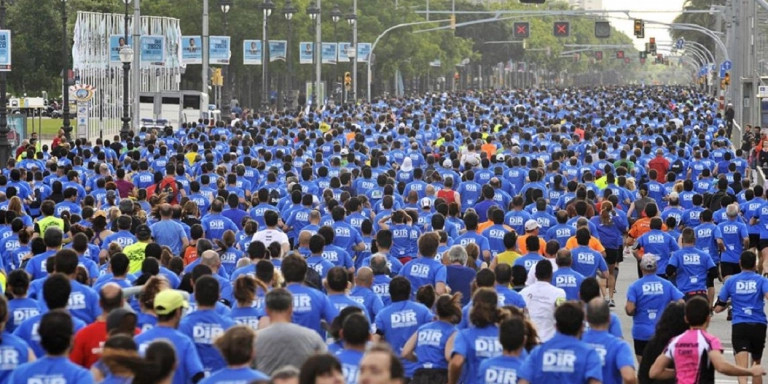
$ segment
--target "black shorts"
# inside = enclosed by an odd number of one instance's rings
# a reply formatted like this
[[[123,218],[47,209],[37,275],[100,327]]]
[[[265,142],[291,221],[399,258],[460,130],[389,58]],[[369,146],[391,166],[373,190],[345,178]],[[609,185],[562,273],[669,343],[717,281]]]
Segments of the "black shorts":
[[[723,279],[728,276],[735,275],[739,273],[741,273],[741,268],[738,263],[722,262],[720,264],[720,269],[721,275]]]
[[[624,261],[624,257],[623,255],[624,251],[624,247],[623,246],[619,248],[618,258],[617,262],[620,263]]]
[[[766,334],[766,325],[757,323],[739,323],[732,325],[732,341],[734,354],[741,352],[749,352],[754,361],[760,361],[765,344]]]
[[[760,240],[760,235],[758,234],[749,234],[749,248],[759,248]]]
[[[448,373],[447,369],[436,369],[418,368],[414,373],[413,377],[410,382],[410,384],[442,384],[447,382],[448,378]]]
[[[758,250],[762,252],[763,249],[768,248],[768,239],[760,239],[758,243]]]
[[[610,249],[606,248],[605,251],[605,260],[608,265],[616,264],[619,260],[621,253],[620,249]]]
[[[649,341],[647,340],[639,340],[635,339],[634,342],[634,346],[635,354],[638,356],[642,356],[643,352]]]

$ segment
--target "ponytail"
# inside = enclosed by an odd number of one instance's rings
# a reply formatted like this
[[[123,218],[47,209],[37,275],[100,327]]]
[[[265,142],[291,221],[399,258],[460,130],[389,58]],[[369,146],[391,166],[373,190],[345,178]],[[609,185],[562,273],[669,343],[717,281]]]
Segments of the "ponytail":
[[[600,218],[601,225],[608,226],[612,224],[613,204],[609,201],[604,201],[601,205]]]

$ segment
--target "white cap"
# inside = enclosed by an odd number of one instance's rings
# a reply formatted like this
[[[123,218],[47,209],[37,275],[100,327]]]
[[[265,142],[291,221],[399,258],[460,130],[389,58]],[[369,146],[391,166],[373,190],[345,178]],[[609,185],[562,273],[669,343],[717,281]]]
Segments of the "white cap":
[[[425,197],[420,200],[420,204],[422,208],[431,208],[432,204],[432,200],[430,198],[426,197]]]
[[[526,232],[531,231],[533,231],[540,228],[540,227],[539,223],[535,220],[533,219],[529,219],[525,224],[525,230]]]
[[[442,164],[444,168],[452,168],[453,164],[451,160],[449,159],[445,159]]]

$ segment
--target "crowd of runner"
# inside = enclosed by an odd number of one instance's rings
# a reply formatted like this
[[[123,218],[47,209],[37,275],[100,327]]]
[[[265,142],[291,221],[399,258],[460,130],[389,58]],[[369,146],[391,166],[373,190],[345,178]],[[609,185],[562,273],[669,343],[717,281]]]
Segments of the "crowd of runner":
[[[734,148],[715,100],[692,89],[673,87],[617,87],[608,88],[447,93],[265,116],[246,111],[230,123],[202,121],[177,127],[145,128],[125,139],[68,142],[61,134],[50,147],[28,144],[0,175],[0,261],[5,297],[0,297],[0,383],[276,383],[280,384],[431,383],[713,383],[715,372],[760,380],[766,331],[764,301],[768,293],[768,190],[754,182],[753,168],[768,160],[768,138],[763,146],[759,127],[746,129],[742,147]],[[723,312],[732,323],[733,364],[717,338],[706,332],[712,314]],[[624,292],[615,283],[620,272],[639,276]],[[632,317],[632,335],[623,335],[617,310]],[[626,296],[626,308],[617,308],[614,298]]]

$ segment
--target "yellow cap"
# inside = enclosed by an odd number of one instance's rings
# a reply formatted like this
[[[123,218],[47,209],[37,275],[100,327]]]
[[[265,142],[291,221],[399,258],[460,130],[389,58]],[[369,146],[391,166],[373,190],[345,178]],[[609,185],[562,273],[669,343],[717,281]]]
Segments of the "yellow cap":
[[[154,303],[154,309],[156,314],[161,315],[167,315],[179,308],[188,308],[188,304],[181,293],[172,289],[167,289],[160,292],[155,296]]]

